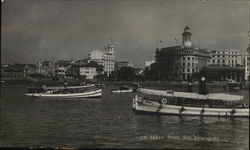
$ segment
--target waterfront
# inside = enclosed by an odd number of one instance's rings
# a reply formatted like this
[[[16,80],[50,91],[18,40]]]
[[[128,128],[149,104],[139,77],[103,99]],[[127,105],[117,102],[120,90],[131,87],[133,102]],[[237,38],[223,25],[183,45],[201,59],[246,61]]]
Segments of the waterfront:
[[[199,148],[218,149],[249,149],[249,118],[229,118],[207,117],[202,118],[198,117],[181,116],[136,115],[132,110],[132,99],[135,93],[117,94],[111,94],[112,87],[108,86],[104,90],[102,98],[92,99],[64,100],[45,100],[29,98],[24,96],[26,87],[19,85],[7,85],[1,88],[1,126],[0,147],[70,147],[93,148],[170,148],[195,149]],[[249,92],[244,90],[245,101],[249,105]],[[210,92],[223,91],[222,89],[212,88]]]

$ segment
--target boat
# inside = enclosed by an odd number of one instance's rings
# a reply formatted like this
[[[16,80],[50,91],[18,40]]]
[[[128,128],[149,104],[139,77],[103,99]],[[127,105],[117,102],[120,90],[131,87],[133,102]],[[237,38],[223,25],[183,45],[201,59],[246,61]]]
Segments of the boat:
[[[130,93],[134,91],[135,90],[131,88],[126,86],[121,86],[123,87],[118,87],[120,88],[116,90],[112,90],[112,93]]]
[[[28,92],[24,95],[40,98],[84,98],[101,97],[102,95],[102,89],[97,89],[94,84],[89,84],[91,85],[77,86],[67,86],[53,87],[45,86],[47,85],[40,87],[32,87],[28,88]]]
[[[137,93],[133,99],[133,110],[137,113],[152,113],[156,114],[177,115],[182,115],[205,116],[234,117],[249,117],[249,107],[243,102],[244,96],[242,95],[233,95],[226,93],[215,93],[201,92],[202,90],[199,91],[199,93],[187,92],[179,92],[171,90],[157,90],[153,89],[139,88]],[[205,91],[204,86],[199,87]]]
[[[203,95],[197,93],[181,92],[177,92],[168,90],[166,91],[162,90],[158,90],[139,88],[138,92],[133,100],[133,109],[137,112],[159,113],[160,114],[184,115],[212,116],[226,116],[245,117],[249,117],[249,107],[243,103],[243,96],[220,93],[215,93],[211,94]]]

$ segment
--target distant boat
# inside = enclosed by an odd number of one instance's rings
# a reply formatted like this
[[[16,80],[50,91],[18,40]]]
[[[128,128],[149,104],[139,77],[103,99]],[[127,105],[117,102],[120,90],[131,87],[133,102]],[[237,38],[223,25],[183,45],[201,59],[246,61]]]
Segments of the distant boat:
[[[118,87],[120,88],[116,90],[112,90],[112,93],[130,93],[134,91],[134,89],[126,86],[121,86],[123,87]]]
[[[24,95],[40,98],[83,98],[98,97],[102,96],[102,91],[101,89],[97,89],[94,84],[90,84],[92,85],[78,86],[70,86],[52,87],[45,86],[39,87],[32,87],[28,88],[28,92]]]

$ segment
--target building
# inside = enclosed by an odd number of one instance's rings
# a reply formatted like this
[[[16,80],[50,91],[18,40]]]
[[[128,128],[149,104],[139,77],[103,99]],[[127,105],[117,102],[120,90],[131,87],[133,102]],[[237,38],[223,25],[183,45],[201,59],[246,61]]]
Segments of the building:
[[[57,67],[55,71],[56,75],[59,76],[64,77],[66,75],[67,67],[65,66],[59,66],[61,67]]]
[[[119,62],[115,62],[115,70],[118,70],[123,67],[133,67],[133,64],[128,62],[129,61],[117,61]]]
[[[182,45],[178,46],[168,47],[162,48],[158,47],[156,50],[156,64],[159,78],[165,80],[186,80],[194,75],[200,72],[200,70],[207,66],[211,57],[209,52],[206,50],[195,48],[192,45],[191,37],[192,35],[188,26],[186,26],[182,35],[183,36],[183,40]]]
[[[243,66],[234,67],[226,66],[211,65],[209,66],[204,68],[203,70],[206,75],[207,79],[211,81],[222,81],[233,80],[239,82],[243,82],[245,77],[245,67]]]
[[[79,67],[79,74],[80,76],[84,76],[87,78],[85,79],[89,79],[93,80],[95,76],[100,75],[98,74],[103,74],[103,66],[99,65],[97,62],[93,61],[89,61],[88,63],[84,65]]]
[[[39,60],[37,67],[38,65],[37,69],[37,73],[43,75],[47,77],[51,77],[56,75],[56,62],[54,61],[46,61],[40,62]]]
[[[115,70],[115,59],[114,46],[111,42],[104,51],[98,50],[93,50],[93,51],[89,53],[89,57],[90,61],[94,61],[98,63],[98,64],[103,66],[104,68],[104,73],[108,76],[110,76],[111,72]]]
[[[214,65],[225,66],[236,67],[234,66],[244,65],[243,59],[244,61],[244,55],[242,51],[238,50],[212,50],[211,53],[211,57],[212,57],[209,63],[209,65]]]
[[[150,67],[151,65],[151,64],[155,63],[155,60],[148,60],[150,61],[145,61],[144,64],[145,69],[146,67]]]
[[[8,64],[4,64],[2,65],[1,66],[1,77],[3,78],[7,78],[22,79],[26,76],[33,74],[35,74],[37,69],[36,65],[32,64],[14,64],[12,65]]]
[[[67,69],[66,74],[68,76],[72,76],[77,77],[81,74],[79,73],[80,67],[80,65],[72,64],[74,65],[70,65]]]
[[[250,53],[250,46],[248,49],[244,54],[244,60],[245,74],[245,80],[248,81],[250,80],[250,70],[249,72],[250,65],[249,67],[250,64],[249,63],[250,57],[249,59],[250,55],[249,57]]]
[[[80,66],[80,74],[81,76],[85,76],[86,78],[87,79],[91,79],[92,81],[97,74],[96,68],[94,67],[88,66],[90,67],[86,66],[82,66],[81,68]]]

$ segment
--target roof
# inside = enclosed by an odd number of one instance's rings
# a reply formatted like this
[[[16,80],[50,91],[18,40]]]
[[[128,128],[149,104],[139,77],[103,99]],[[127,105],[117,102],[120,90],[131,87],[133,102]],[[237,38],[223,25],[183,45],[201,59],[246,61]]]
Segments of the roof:
[[[216,100],[233,101],[238,101],[243,99],[245,97],[238,95],[234,95],[222,93],[216,93],[204,95],[196,93],[184,92],[167,91],[161,90],[146,89],[140,88],[139,91],[140,92],[147,94],[162,96],[173,97],[187,98],[203,100]]]
[[[90,62],[80,67],[92,67],[96,68],[97,71],[103,71],[103,66],[99,65],[98,63],[94,61],[90,61]]]
[[[68,86],[64,87],[66,86],[54,87],[49,87],[45,86],[41,87],[44,89],[51,90],[63,89],[67,89],[66,88],[68,89],[79,88],[84,88],[96,86],[93,84],[89,84],[91,85],[79,86]]]

